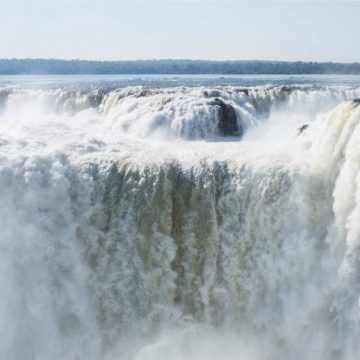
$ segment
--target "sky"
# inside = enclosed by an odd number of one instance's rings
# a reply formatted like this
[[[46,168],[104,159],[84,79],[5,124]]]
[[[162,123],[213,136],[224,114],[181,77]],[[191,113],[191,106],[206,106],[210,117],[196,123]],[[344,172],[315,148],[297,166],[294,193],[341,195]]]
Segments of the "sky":
[[[77,1],[13,1],[0,1],[0,58],[46,58],[112,60],[155,59],[173,58],[178,59],[243,60],[259,59],[264,60],[283,60],[360,62],[360,1],[349,2],[305,1],[301,2],[291,1],[276,2],[270,1],[169,1]]]

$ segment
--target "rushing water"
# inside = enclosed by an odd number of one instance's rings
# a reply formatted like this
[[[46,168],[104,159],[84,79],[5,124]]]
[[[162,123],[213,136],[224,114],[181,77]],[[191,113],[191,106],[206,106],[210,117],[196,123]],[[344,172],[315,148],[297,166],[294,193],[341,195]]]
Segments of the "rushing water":
[[[360,79],[356,77],[125,77],[2,77],[0,81],[0,360],[209,360],[357,360],[360,348],[360,103],[352,100],[360,97]],[[220,99],[235,110],[238,124],[244,131],[243,136],[222,137],[219,132],[220,112],[213,99]],[[310,125],[299,134],[301,125]]]

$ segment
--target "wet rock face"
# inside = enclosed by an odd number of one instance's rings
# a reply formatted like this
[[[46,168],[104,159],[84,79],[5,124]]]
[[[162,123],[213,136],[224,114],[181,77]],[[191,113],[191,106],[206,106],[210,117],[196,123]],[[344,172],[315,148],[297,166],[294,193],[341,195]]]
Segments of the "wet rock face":
[[[220,107],[220,114],[219,131],[222,136],[242,136],[243,132],[242,127],[238,124],[235,109],[231,105],[227,104],[219,98],[214,98],[213,105]]]
[[[11,96],[11,90],[10,90],[5,89],[0,91],[0,110],[4,108],[6,104],[7,100],[9,96],[10,94]]]
[[[106,91],[104,90],[99,90],[99,89],[94,91],[89,95],[88,100],[91,107],[98,107],[102,102],[106,94]]]

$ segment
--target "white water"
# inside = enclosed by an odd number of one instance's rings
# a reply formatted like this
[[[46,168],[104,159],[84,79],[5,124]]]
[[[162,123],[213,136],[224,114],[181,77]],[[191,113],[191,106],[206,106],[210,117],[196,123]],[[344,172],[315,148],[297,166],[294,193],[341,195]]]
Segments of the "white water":
[[[262,360],[285,359],[358,359],[360,339],[359,287],[360,195],[360,105],[347,100],[360,96],[360,88],[345,86],[320,87],[300,86],[288,89],[267,86],[242,89],[193,87],[154,89],[128,88],[92,95],[55,90],[7,89],[0,113],[0,360],[125,359],[226,359]],[[217,133],[218,112],[209,103],[216,96],[234,107],[245,133],[243,138],[220,138]],[[301,135],[297,137],[297,126],[311,124]]]

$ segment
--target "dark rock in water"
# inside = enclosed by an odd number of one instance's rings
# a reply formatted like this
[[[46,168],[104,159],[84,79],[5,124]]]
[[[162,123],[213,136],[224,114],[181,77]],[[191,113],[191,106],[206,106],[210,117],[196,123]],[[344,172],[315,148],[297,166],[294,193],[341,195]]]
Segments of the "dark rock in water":
[[[219,131],[222,136],[242,136],[243,132],[242,126],[238,125],[237,118],[235,110],[231,105],[227,104],[219,98],[214,98],[213,105],[220,107],[220,114]]]
[[[309,127],[309,125],[307,124],[303,125],[302,126],[298,128],[298,135],[299,135]]]
[[[355,101],[353,102],[360,103],[360,98],[357,98],[352,100]]]
[[[139,92],[137,93],[135,97],[144,97],[148,96],[152,94],[152,89],[148,88],[144,88]]]
[[[249,96],[249,89],[243,88],[245,89],[236,89],[235,91],[239,93],[243,93],[248,96]]]

